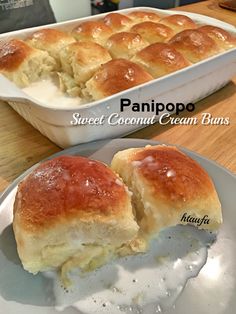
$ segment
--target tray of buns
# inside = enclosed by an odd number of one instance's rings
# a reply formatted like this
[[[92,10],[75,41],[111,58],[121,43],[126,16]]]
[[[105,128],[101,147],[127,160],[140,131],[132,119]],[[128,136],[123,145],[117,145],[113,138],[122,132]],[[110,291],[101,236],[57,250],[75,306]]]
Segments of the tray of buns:
[[[43,134],[61,147],[65,147],[94,140],[124,135],[145,126],[145,124],[129,123],[122,123],[136,117],[149,118],[154,117],[156,121],[162,113],[151,110],[140,112],[133,112],[133,103],[163,104],[174,103],[194,103],[219,89],[229,82],[236,72],[236,31],[233,26],[212,18],[196,14],[141,7],[139,8],[122,10],[111,13],[8,33],[0,35],[0,99],[6,100],[16,111]],[[109,123],[109,118],[114,113],[118,113],[121,123]],[[73,116],[74,112],[85,121],[80,123],[74,123]],[[99,123],[89,123],[88,120],[103,117],[103,121]],[[121,110],[121,99],[128,99],[129,103]]]
[[[180,314],[188,313],[190,307],[193,314],[206,313],[233,314],[236,306],[234,294],[236,281],[236,262],[235,191],[236,177],[224,168],[201,156],[184,148],[141,139],[113,139],[94,142],[80,145],[64,150],[33,166],[14,181],[0,198],[0,305],[3,313],[47,314],[65,313],[114,314],[131,313],[135,314],[170,313]]]

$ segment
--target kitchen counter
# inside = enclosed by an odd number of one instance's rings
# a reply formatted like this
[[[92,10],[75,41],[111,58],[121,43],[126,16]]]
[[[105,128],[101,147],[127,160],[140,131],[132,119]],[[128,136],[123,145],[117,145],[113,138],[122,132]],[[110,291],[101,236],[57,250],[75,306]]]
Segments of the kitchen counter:
[[[236,77],[229,84],[217,92],[201,101],[197,104],[194,113],[184,113],[184,117],[188,116],[201,118],[202,113],[206,112],[215,117],[229,118],[231,125],[203,125],[200,123],[197,125],[162,125],[156,124],[129,135],[130,137],[150,139],[183,146],[217,162],[235,173],[236,170]],[[39,161],[61,150],[61,149],[42,135],[22,118],[6,103],[0,101],[0,191],[2,191],[18,176],[28,168]],[[216,1],[205,1],[181,7],[175,9],[203,14],[220,19],[226,22],[236,25],[236,13],[223,9],[218,6]]]

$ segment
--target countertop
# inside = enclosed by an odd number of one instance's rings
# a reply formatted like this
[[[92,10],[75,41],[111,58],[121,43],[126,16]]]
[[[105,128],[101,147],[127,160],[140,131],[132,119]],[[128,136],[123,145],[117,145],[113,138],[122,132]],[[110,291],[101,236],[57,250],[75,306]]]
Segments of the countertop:
[[[230,121],[230,125],[211,125],[205,126],[201,124],[195,125],[169,125],[163,126],[156,124],[129,135],[130,137],[150,139],[183,146],[219,163],[230,170],[236,173],[236,77],[229,84],[217,92],[201,101],[197,104],[196,109],[191,116],[200,118],[203,112],[211,113],[213,117],[229,117]],[[61,149],[42,135],[22,118],[6,103],[0,101],[0,191],[2,191],[18,176],[28,168],[39,161],[61,150]],[[180,10],[203,14],[220,19],[236,26],[236,13],[219,7],[218,8],[217,1],[203,1],[198,3],[180,7],[174,10]],[[184,117],[188,116],[185,112]]]

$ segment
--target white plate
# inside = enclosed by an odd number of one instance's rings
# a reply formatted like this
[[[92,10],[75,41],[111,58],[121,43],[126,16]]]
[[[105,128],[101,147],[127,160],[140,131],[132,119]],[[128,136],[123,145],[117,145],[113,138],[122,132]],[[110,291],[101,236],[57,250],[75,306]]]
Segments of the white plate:
[[[175,303],[174,307],[168,307],[165,313],[186,314],[191,310],[191,314],[203,314],[207,313],[222,314],[235,314],[236,302],[235,294],[236,284],[236,218],[235,208],[236,200],[236,177],[224,168],[209,160],[185,149],[180,148],[186,153],[202,165],[213,179],[222,204],[224,222],[220,230],[216,241],[208,250],[208,258],[206,249],[202,243],[206,240],[205,234],[187,226],[166,230],[154,244],[152,251],[146,255],[115,261],[82,279],[78,277],[74,290],[67,293],[59,286],[56,280],[42,275],[33,276],[23,270],[16,252],[16,247],[12,230],[12,206],[17,185],[35,166],[30,169],[16,180],[3,194],[0,200],[0,313],[9,314],[47,314],[62,313],[69,314],[82,313],[107,313],[112,314],[128,312],[148,314],[156,313],[159,309],[158,304],[164,306],[173,303],[171,299],[181,292],[180,288],[177,294],[170,290],[170,295],[160,299],[162,283],[160,272],[164,272],[169,285],[175,286],[175,282],[184,284],[183,278],[188,272],[188,277],[192,277],[197,274],[203,263],[207,261],[196,278],[189,279],[185,287]],[[108,141],[103,141],[82,145],[65,150],[53,156],[65,154],[91,156],[108,164],[111,160],[113,155],[116,151],[130,147],[139,147],[148,144],[156,144],[156,142],[144,140],[123,139]],[[184,264],[178,265],[167,260],[161,263],[161,258],[158,263],[152,263],[152,255],[155,250],[159,250],[162,254],[167,251],[171,252],[171,257],[177,261],[179,257],[184,256]],[[193,239],[201,239],[201,247],[195,247],[190,254],[186,254]],[[201,259],[197,266],[193,264],[199,251]],[[129,300],[134,298],[139,305],[129,304]],[[171,269],[167,269],[171,264],[176,265]],[[118,288],[124,289],[122,293],[115,289]],[[156,296],[155,302],[148,302]],[[160,243],[162,238],[166,238],[164,242]],[[159,248],[154,248],[157,242]],[[118,309],[117,304],[123,305]],[[192,263],[191,258],[195,256]],[[112,287],[107,287],[108,283]],[[114,304],[109,303],[113,300]]]

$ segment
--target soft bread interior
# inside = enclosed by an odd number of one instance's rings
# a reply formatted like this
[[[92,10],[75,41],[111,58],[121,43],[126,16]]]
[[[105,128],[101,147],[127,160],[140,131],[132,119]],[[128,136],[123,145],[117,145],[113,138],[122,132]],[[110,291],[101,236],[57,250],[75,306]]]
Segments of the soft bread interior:
[[[40,271],[45,271],[60,267],[63,281],[66,286],[69,282],[67,276],[68,272],[74,268],[78,267],[85,271],[89,271],[102,265],[119,254],[119,249],[126,243],[127,243],[137,236],[138,227],[135,221],[131,215],[118,219],[112,219],[108,221],[102,221],[94,220],[83,222],[83,220],[77,220],[58,225],[48,229],[40,234],[31,234],[22,228],[20,226],[16,212],[13,226],[17,244],[18,253],[21,259],[24,269],[34,274]]]
[[[62,73],[59,73],[60,83],[61,90],[67,93],[71,96],[77,96],[81,91],[84,87],[86,82],[93,76],[96,71],[100,68],[101,64],[105,63],[111,60],[111,58],[107,50],[98,44],[91,42],[78,42],[80,43],[71,44],[64,48],[60,52],[60,59],[62,67]]]
[[[29,57],[25,59],[16,71],[4,71],[3,74],[9,79],[14,82],[17,86],[22,88],[28,86],[32,83],[39,80],[49,76],[54,72],[56,67],[56,63],[54,59],[48,55],[46,51],[35,50]]]

